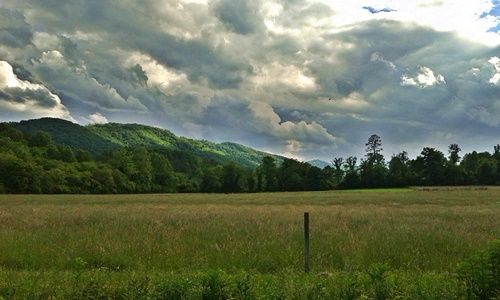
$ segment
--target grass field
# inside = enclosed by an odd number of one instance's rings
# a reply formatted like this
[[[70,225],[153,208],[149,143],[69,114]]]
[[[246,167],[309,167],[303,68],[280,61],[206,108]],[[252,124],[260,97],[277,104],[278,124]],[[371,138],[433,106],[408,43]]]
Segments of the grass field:
[[[338,284],[350,287],[351,280],[367,298],[377,297],[376,284],[368,284],[379,276],[385,280],[388,298],[395,296],[389,291],[402,290],[406,281],[436,286],[433,292],[454,291],[465,297],[467,288],[453,277],[458,264],[487,248],[492,241],[500,238],[500,188],[483,189],[459,189],[414,190],[410,189],[221,195],[215,194],[129,195],[98,196],[94,195],[0,195],[0,297],[9,298],[70,298],[66,292],[71,291],[76,298],[84,298],[83,294],[73,293],[71,285],[92,284],[105,296],[121,298],[109,291],[121,288],[125,299],[132,283],[136,291],[140,285],[149,292],[166,282],[171,282],[185,296],[159,297],[167,299],[202,298],[207,286],[222,285],[221,290],[237,290],[242,277],[255,295],[271,295],[287,288],[303,292],[321,286],[323,292]],[[303,264],[302,215],[307,210],[311,216],[312,274],[302,275]],[[291,292],[274,298],[312,298]],[[212,298],[246,298],[234,294]],[[409,289],[416,293],[419,289],[410,285]],[[79,292],[93,289],[86,285]]]

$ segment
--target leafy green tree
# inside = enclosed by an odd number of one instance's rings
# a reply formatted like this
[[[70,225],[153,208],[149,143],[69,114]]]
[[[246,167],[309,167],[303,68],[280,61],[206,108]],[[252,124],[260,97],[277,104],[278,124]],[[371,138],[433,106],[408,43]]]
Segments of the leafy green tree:
[[[11,154],[5,154],[5,153],[0,156],[0,179],[6,192],[11,193],[41,193],[40,178],[42,172],[41,168],[31,162],[22,160]]]
[[[294,159],[290,159],[286,158],[282,163],[278,171],[279,177],[279,184],[280,190],[285,191],[298,191],[306,189],[306,184],[301,164],[300,162]]]
[[[219,166],[215,167],[210,167],[206,168],[206,169],[203,176],[200,188],[201,193],[202,192],[210,193],[221,192],[222,190],[222,184],[221,180],[222,174],[222,168]]]
[[[58,152],[59,156],[58,159],[69,163],[76,162],[76,158],[72,149],[72,148],[66,145],[58,145]]]
[[[17,129],[11,125],[6,123],[0,123],[0,136],[8,138],[13,141],[17,142],[21,142],[26,143],[23,132]]]
[[[45,147],[51,144],[52,142],[52,137],[48,133],[41,131],[37,131],[29,140],[29,145],[32,147]]]
[[[158,192],[174,192],[176,188],[177,184],[173,169],[167,157],[158,153],[153,152],[150,156],[151,159],[153,182],[156,188],[154,190]]]
[[[345,160],[344,167],[345,175],[343,180],[340,186],[343,188],[356,188],[360,186],[360,180],[357,167],[357,157],[351,156]]]
[[[459,151],[460,153],[461,149],[457,144],[451,144],[448,149],[448,153],[449,153],[447,169],[445,175],[446,179],[446,183],[450,185],[457,185],[463,183],[464,179],[463,169],[458,165],[460,158]]]
[[[344,159],[342,157],[338,157],[333,159],[331,164],[333,165],[334,171],[334,180],[336,185],[339,185],[342,181],[345,173],[343,167],[344,163]]]
[[[497,171],[498,167],[497,162],[494,155],[493,156],[487,152],[483,152],[479,153],[475,151],[465,154],[460,166],[463,170],[466,184],[489,184],[491,179],[487,179],[488,176],[493,176],[497,175]],[[494,169],[496,170],[489,170]]]
[[[445,157],[443,153],[435,148],[424,147],[420,155],[416,159],[413,164],[413,166],[421,180],[421,184],[428,185],[442,185],[446,183],[445,177],[446,167],[447,162]]]
[[[263,158],[262,163],[259,168],[259,170],[261,173],[261,178],[259,178],[263,181],[259,184],[262,188],[263,191],[276,191],[278,188],[278,180],[277,176],[278,172],[274,157],[267,156]]]
[[[490,185],[492,185],[496,183],[497,173],[497,165],[495,160],[491,159],[487,160],[483,160],[480,165],[477,172],[477,180],[479,184]]]
[[[136,183],[136,187],[138,192],[147,192],[151,190],[151,186],[153,177],[153,167],[151,161],[150,155],[145,147],[138,147],[132,150],[132,160],[135,167],[135,173],[132,174],[132,180]]]
[[[407,152],[404,151],[396,155],[393,155],[389,163],[389,168],[388,173],[389,181],[391,186],[399,186],[397,187],[408,186],[410,183],[410,172],[408,164],[409,160]]]
[[[92,156],[90,152],[85,150],[79,149],[78,148],[75,152],[75,157],[78,162],[87,162],[92,161]]]
[[[455,165],[459,162],[460,158],[459,151],[460,153],[461,149],[458,145],[459,144],[451,144],[448,149],[450,163]]]
[[[92,178],[94,179],[94,184],[92,192],[95,193],[100,193],[105,194],[116,193],[117,191],[113,175],[113,170],[108,167],[102,166],[102,167],[95,169],[92,174]]]
[[[131,178],[137,171],[136,167],[132,158],[131,153],[124,148],[119,148],[111,153],[108,163],[114,168],[118,170],[129,178]]]
[[[245,191],[245,179],[241,169],[238,168],[235,163],[231,162],[223,166],[221,179],[222,189],[223,193],[233,193]]]

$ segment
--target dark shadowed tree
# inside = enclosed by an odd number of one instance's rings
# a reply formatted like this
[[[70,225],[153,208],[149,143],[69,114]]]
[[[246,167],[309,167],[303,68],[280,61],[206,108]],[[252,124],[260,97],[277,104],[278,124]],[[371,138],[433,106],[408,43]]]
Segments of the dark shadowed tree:
[[[341,157],[337,157],[339,158],[334,158],[331,163],[333,165],[334,173],[334,183],[337,185],[339,185],[342,181],[345,173],[343,167],[344,163],[344,159]]]
[[[226,193],[231,193],[242,192],[246,190],[246,179],[242,171],[233,161],[223,166],[221,181],[222,187],[222,191]]]
[[[263,158],[262,165],[258,168],[261,173],[261,177],[259,178],[263,181],[258,185],[261,186],[263,191],[274,191],[278,189],[278,180],[277,176],[278,172],[274,157],[267,156]]]
[[[443,153],[435,148],[425,147],[422,151],[420,155],[412,162],[412,166],[415,171],[418,175],[420,180],[420,183],[426,185],[444,185],[446,182],[445,178],[446,166],[447,161]]]
[[[449,161],[450,163],[455,165],[459,162],[460,158],[459,153],[461,150],[461,148],[457,145],[459,144],[451,144],[448,149],[449,157]]]
[[[211,193],[220,192],[222,191],[222,185],[221,181],[222,173],[222,167],[218,166],[216,167],[211,167],[213,168],[208,167],[205,169],[200,187],[201,192]]]
[[[385,186],[386,179],[387,175],[387,170],[385,166],[385,161],[383,155],[380,153],[382,149],[382,143],[381,138],[375,134],[370,136],[366,144],[366,160],[362,160],[360,167],[360,178],[363,185],[367,187],[380,187]]]
[[[343,188],[355,188],[359,187],[360,182],[359,181],[359,177],[357,167],[357,157],[351,156],[345,160],[344,167],[345,175],[343,180],[340,186]]]
[[[367,153],[366,156],[368,160],[372,160],[376,161],[376,160],[380,159],[380,152],[384,149],[380,146],[382,146],[382,142],[380,136],[376,135],[378,134],[374,134],[369,137],[369,138],[367,143],[365,144]]]
[[[396,186],[401,187],[410,185],[410,172],[408,164],[409,159],[406,150],[396,155],[393,155],[389,163],[388,179],[390,186]]]
[[[29,145],[32,147],[43,147],[47,146],[52,143],[52,138],[48,133],[41,131],[37,131],[29,140]]]

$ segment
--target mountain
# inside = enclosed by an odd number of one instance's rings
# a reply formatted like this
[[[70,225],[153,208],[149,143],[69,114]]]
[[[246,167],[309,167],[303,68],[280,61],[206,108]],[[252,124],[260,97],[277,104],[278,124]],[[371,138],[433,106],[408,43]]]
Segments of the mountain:
[[[221,163],[233,161],[243,166],[252,168],[258,166],[265,156],[273,156],[277,161],[281,161],[283,157],[262,152],[239,144],[227,142],[223,143],[216,143],[204,140],[197,140],[177,136],[168,130],[137,124],[123,124],[113,123],[83,126],[64,120],[53,118],[41,118],[11,124],[24,132],[33,133],[40,131],[45,131],[51,135],[55,143],[68,145],[75,148],[86,150],[94,154],[100,154],[107,151],[111,151],[120,147],[130,147],[141,146],[169,151],[179,151],[192,154]]]
[[[310,165],[318,167],[322,169],[327,166],[331,166],[330,164],[326,162],[321,160],[316,159],[314,160],[313,160],[306,162],[310,164]]]

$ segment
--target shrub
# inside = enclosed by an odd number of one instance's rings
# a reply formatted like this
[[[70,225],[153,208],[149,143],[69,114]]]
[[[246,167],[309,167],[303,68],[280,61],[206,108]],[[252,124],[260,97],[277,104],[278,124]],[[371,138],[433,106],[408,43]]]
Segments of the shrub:
[[[478,254],[471,257],[460,264],[458,268],[458,277],[465,282],[467,289],[468,297],[472,299],[485,299],[500,298],[500,240],[492,242],[488,249]]]

